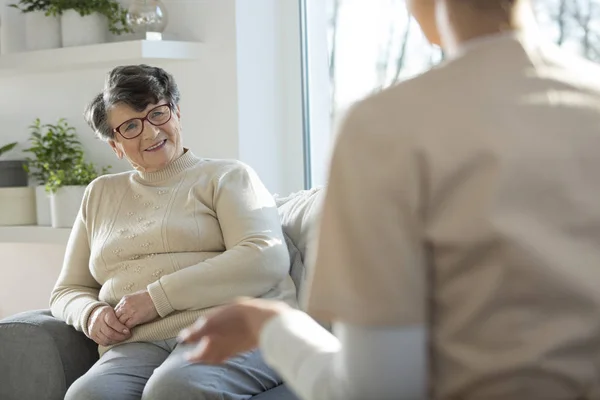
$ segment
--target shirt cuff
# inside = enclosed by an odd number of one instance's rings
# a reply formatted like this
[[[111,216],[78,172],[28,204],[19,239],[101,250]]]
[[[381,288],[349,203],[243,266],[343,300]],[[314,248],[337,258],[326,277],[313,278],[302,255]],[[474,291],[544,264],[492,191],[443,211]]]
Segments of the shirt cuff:
[[[148,285],[147,289],[150,296],[160,317],[165,317],[174,311],[175,311],[171,305],[164,290],[159,280]]]
[[[90,302],[84,309],[80,321],[81,330],[89,339],[88,322],[90,317],[93,312],[99,307],[108,306],[108,304],[103,302]]]
[[[267,322],[261,331],[260,340],[260,348],[266,363],[276,370],[293,391],[299,394],[301,398],[328,398],[337,399],[337,397],[315,397],[315,393],[323,393],[329,389],[324,386],[329,385],[327,375],[332,365],[333,358],[341,348],[339,340],[321,326],[307,314],[297,310],[289,310]]]
[[[313,319],[302,311],[291,309],[269,320],[262,329],[260,336],[260,347],[265,359],[270,365],[280,367],[291,372],[300,360],[312,354],[337,352],[341,347],[339,340],[321,326]]]

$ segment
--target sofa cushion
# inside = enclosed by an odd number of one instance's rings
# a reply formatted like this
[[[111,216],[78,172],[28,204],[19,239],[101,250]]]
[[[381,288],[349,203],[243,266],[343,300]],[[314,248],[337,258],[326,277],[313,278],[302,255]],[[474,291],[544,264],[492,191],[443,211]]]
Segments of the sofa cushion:
[[[322,187],[300,191],[292,194],[286,197],[275,197],[284,232],[294,243],[301,254],[303,260],[305,259],[308,247],[312,239],[315,226],[320,209],[321,204],[325,191]]]
[[[64,323],[52,317],[49,310],[31,311],[9,317],[0,321],[0,400],[25,400],[30,399],[61,400],[70,384],[91,367],[98,357],[97,345],[83,335]]]
[[[298,294],[302,288],[302,284],[305,278],[305,268],[301,253],[288,235],[284,233],[284,236],[290,257],[290,271],[289,273],[296,287]]]
[[[284,198],[276,197],[276,201],[278,208],[286,242],[290,255],[290,274],[297,288],[298,296],[301,293],[306,271],[305,264],[305,258],[311,242],[317,217],[324,191],[320,188],[315,188],[294,193]]]

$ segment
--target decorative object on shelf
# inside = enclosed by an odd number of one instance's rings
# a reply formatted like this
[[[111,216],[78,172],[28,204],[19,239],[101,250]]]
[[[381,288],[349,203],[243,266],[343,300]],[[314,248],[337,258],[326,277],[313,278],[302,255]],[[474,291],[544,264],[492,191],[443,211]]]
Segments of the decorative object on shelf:
[[[0,205],[0,225],[22,225],[35,224],[35,198],[33,188],[26,187],[28,183],[27,176],[24,170],[24,161],[19,160],[13,161],[0,161]],[[16,147],[17,143],[11,143],[0,147],[0,157],[12,150]]]
[[[27,186],[28,184],[27,174],[24,169],[25,161],[23,160],[0,160],[0,188],[7,187],[20,187]],[[0,157],[12,150],[19,144],[15,142],[0,147]]]
[[[25,36],[26,48],[31,51],[36,50],[59,48],[61,47],[61,32],[60,19],[56,16],[51,14],[51,7],[54,0],[20,0],[10,6],[21,10],[25,15]]]
[[[98,171],[97,167],[92,163],[85,163],[83,156],[74,165],[67,169],[62,169],[54,171],[50,171],[50,176],[45,188],[50,194],[52,228],[72,228],[80,208],[86,187],[90,183],[99,176],[107,174],[111,167],[105,167]]]
[[[168,23],[168,15],[166,7],[160,0],[132,0],[127,15],[127,21],[133,32],[140,36],[146,40],[162,40],[163,33]]]
[[[25,34],[25,16],[17,9],[6,4],[0,7],[0,55],[4,55],[21,52],[26,50]]]
[[[107,41],[109,30],[112,34],[119,35],[131,31],[127,24],[127,10],[121,6],[117,0],[52,0],[49,13],[61,17],[62,31],[62,42],[64,47],[78,46],[102,43]]]
[[[30,148],[23,150],[31,155],[27,159],[26,170],[37,185],[35,189],[37,224],[43,226],[51,226],[51,215],[50,196],[46,191],[45,186],[50,178],[50,171],[68,169],[77,162],[83,155],[83,149],[77,137],[75,128],[69,126],[66,120],[61,119],[55,124],[43,124],[37,118],[30,127],[31,133],[29,140]]]

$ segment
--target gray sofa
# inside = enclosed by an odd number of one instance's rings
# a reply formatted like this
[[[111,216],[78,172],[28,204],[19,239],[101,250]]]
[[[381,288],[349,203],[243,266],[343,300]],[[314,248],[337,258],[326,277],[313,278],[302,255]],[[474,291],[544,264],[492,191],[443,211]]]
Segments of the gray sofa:
[[[98,358],[97,347],[95,343],[63,322],[53,318],[48,310],[38,310],[19,314],[0,321],[0,400],[62,400],[69,386],[89,369]],[[318,208],[322,191],[318,189],[296,193],[286,198],[276,198],[290,255],[291,266],[290,274],[299,289],[305,273],[303,261],[307,246],[310,241],[309,232]],[[256,400],[298,400],[284,384],[252,398]]]

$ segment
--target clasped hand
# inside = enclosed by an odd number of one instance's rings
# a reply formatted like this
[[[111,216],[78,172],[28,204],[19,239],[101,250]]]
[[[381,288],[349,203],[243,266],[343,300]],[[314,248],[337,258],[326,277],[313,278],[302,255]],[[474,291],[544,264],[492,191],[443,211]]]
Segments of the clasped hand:
[[[147,291],[140,291],[132,294],[124,296],[114,309],[109,306],[102,306],[95,309],[89,318],[88,329],[90,338],[100,345],[105,346],[116,344],[125,341],[131,337],[131,329],[137,326],[151,321],[159,317],[159,315],[149,294]]]

